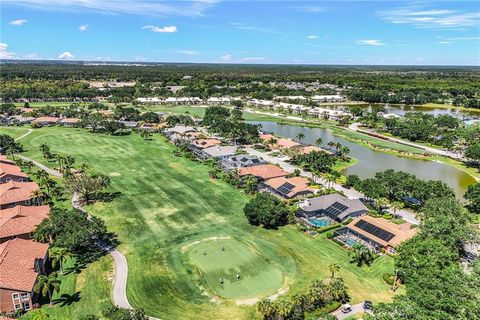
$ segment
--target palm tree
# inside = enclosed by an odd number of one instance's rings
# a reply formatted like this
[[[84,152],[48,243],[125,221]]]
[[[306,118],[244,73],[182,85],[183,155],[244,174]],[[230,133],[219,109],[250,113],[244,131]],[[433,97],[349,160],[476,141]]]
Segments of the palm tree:
[[[323,142],[322,138],[318,138],[315,140],[315,144],[318,146],[320,146],[324,143]]]
[[[334,279],[335,277],[335,272],[338,272],[340,268],[340,267],[337,263],[333,263],[329,265],[329,270],[331,273],[331,279]]]
[[[298,133],[296,137],[299,142],[301,142],[305,137],[306,136],[302,133]]]
[[[330,149],[333,149],[336,145],[336,143],[332,141],[329,141],[327,144],[328,147],[329,145]]]
[[[33,315],[31,319],[34,320],[48,320],[48,315],[45,311],[44,309],[38,309],[36,310],[35,310]]]
[[[249,194],[253,194],[256,190],[257,184],[257,179],[252,176],[248,176],[245,180],[245,192]]]
[[[354,263],[355,261],[358,266],[362,266],[363,263],[369,265],[373,262],[374,258],[373,253],[364,245],[359,243],[355,243],[351,248],[352,249],[351,254],[352,260]]]
[[[392,209],[394,217],[395,215],[396,217],[396,213],[400,210],[403,209],[404,205],[402,202],[398,201],[395,201],[391,203],[390,208]]]
[[[151,133],[145,130],[142,130],[140,134],[141,136],[144,140],[148,140],[150,138],[151,134]]]
[[[49,276],[44,275],[40,275],[37,279],[37,281],[34,287],[34,292],[39,293],[43,296],[46,297],[48,294],[49,302],[50,307],[52,304],[52,291],[57,293],[60,289],[60,285],[61,281],[57,279],[57,274],[53,271]]]
[[[278,301],[277,301],[276,305],[278,314],[283,319],[288,317],[291,313],[293,308],[293,304],[292,302],[288,300],[283,299]]]
[[[332,187],[333,183],[335,183],[337,179],[338,178],[334,175],[330,173],[328,173],[324,175],[324,177],[327,182],[327,187],[330,188]]]
[[[41,181],[44,181],[49,178],[49,174],[44,170],[43,169],[39,169],[39,170],[33,173],[33,176],[37,179]]]
[[[33,167],[35,166],[33,162],[31,161],[26,161],[25,164],[24,164],[28,171],[30,172]]]
[[[72,254],[65,248],[59,247],[53,248],[49,250],[49,255],[52,260],[52,266],[55,267],[58,263],[60,267],[60,274],[64,275],[64,271],[63,267],[65,262],[68,258],[72,256]]]

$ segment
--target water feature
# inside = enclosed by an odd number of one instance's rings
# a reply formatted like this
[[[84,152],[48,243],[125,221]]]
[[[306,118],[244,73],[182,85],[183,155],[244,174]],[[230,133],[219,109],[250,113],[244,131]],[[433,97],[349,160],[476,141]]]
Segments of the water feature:
[[[334,136],[330,130],[319,128],[312,128],[287,125],[281,125],[274,122],[265,122],[251,121],[250,123],[260,124],[265,132],[272,132],[276,135],[295,139],[300,132],[305,136],[301,143],[314,144],[317,139],[322,138],[325,148],[329,140],[347,146],[350,150],[350,155],[358,160],[357,164],[345,170],[345,174],[355,174],[362,178],[373,177],[376,172],[392,169],[399,171],[404,171],[416,175],[418,178],[430,180],[442,180],[453,189],[458,197],[462,197],[467,187],[475,182],[475,179],[463,171],[439,162],[406,158],[372,150],[359,144]]]
[[[476,111],[470,111],[458,109],[453,107],[451,108],[441,108],[429,107],[417,106],[395,105],[386,105],[385,108],[388,113],[392,113],[397,114],[401,116],[408,112],[421,112],[434,115],[434,116],[441,115],[450,115],[457,118],[462,119],[460,120],[471,118],[480,118],[480,110]]]

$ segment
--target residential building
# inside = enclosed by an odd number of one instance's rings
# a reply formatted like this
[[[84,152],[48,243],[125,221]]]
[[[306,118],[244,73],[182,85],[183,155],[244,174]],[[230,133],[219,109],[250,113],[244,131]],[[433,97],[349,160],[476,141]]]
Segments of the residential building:
[[[267,179],[263,184],[269,191],[284,198],[291,199],[300,197],[315,193],[313,189],[309,187],[309,179],[302,177],[293,177],[289,178],[285,177],[276,177],[278,178]]]
[[[225,158],[221,163],[222,167],[226,170],[228,171],[238,169],[244,167],[248,167],[260,165],[266,163],[264,160],[251,155],[245,154],[241,154],[243,155],[236,155]]]
[[[309,220],[321,218],[325,218],[334,222],[341,222],[347,219],[362,216],[368,213],[368,209],[359,199],[349,199],[344,196],[336,193],[326,195],[305,200],[305,201],[299,204],[299,209],[297,213],[297,216],[304,219]]]
[[[15,165],[15,162],[11,160],[10,160],[5,156],[0,154],[0,164],[6,164]]]
[[[345,98],[339,95],[315,95],[311,97],[312,100],[318,102],[344,102],[345,100]]]
[[[137,127],[138,126],[138,122],[134,121],[119,120],[118,122],[119,124],[123,124],[125,127],[126,128],[133,129]]]
[[[274,150],[287,149],[298,146],[302,145],[301,144],[297,142],[290,139],[282,138],[278,138],[271,134],[260,134],[259,137],[263,142],[269,143],[273,139],[277,141],[273,144],[270,144],[269,147]]]
[[[197,139],[192,141],[191,145],[193,148],[200,149],[204,149],[209,148],[215,146],[221,145],[222,142],[220,140],[212,138],[207,138],[205,139]]]
[[[62,118],[59,123],[61,126],[68,127],[73,127],[77,125],[80,121],[80,119],[76,118]]]
[[[272,164],[261,164],[261,165],[246,167],[239,168],[239,176],[246,176],[250,175],[255,177],[260,180],[263,181],[274,178],[280,177],[284,177],[289,175],[289,173],[281,168]]]
[[[346,116],[350,115],[346,112],[339,110],[335,110],[316,107],[317,108],[313,108],[308,111],[308,114],[315,117],[320,117],[325,118],[331,120],[339,120]]]
[[[201,98],[197,97],[167,97],[163,102],[167,104],[184,105],[197,105],[203,103],[203,101]]]
[[[199,158],[204,160],[209,158],[213,158],[217,159],[221,161],[228,157],[235,155],[237,151],[237,147],[235,146],[214,146],[203,149]]]
[[[45,265],[48,259],[48,244],[45,244],[19,238],[0,243],[0,313],[13,313],[18,310],[22,309],[27,311],[33,308],[33,306],[39,296],[34,293],[34,287],[39,275],[45,273]]]
[[[19,205],[11,208],[0,210],[0,243],[2,243],[13,238],[17,238],[30,239],[35,229],[42,221],[48,217],[50,210],[49,205],[37,206],[25,206]]]
[[[0,183],[5,183],[10,181],[14,181],[19,182],[28,181],[28,175],[21,171],[21,169],[17,166],[13,164],[0,162]]]
[[[43,126],[52,126],[57,124],[60,120],[60,118],[58,117],[51,117],[45,116],[43,117],[39,117],[34,120],[33,123],[35,123],[39,124]]]
[[[165,129],[164,132],[167,137],[172,141],[185,137],[187,134],[192,133],[197,131],[193,128],[194,127],[179,125],[173,126],[175,127]]]
[[[379,252],[383,250],[392,254],[396,253],[396,247],[403,242],[411,238],[417,233],[418,229],[412,228],[412,224],[406,222],[402,224],[397,224],[382,218],[376,218],[369,216],[363,216],[355,219],[346,226],[335,231],[334,238],[348,246],[358,243],[365,245],[371,250],[375,252]]]
[[[239,101],[242,99],[239,97],[212,97],[207,100],[207,104],[212,105],[229,105],[233,103],[233,101]]]
[[[35,203],[39,203],[41,200],[34,193],[40,190],[40,189],[37,183],[33,182],[20,182],[10,181],[6,183],[0,184],[0,209],[4,209],[16,206],[17,205],[31,205]]]
[[[142,104],[157,105],[162,103],[163,101],[163,99],[156,97],[140,97],[136,99],[136,101]]]

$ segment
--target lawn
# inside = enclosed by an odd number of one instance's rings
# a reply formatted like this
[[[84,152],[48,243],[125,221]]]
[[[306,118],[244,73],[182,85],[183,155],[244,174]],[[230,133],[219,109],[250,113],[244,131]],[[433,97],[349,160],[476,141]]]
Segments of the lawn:
[[[126,255],[129,266],[127,293],[130,302],[133,306],[143,308],[150,315],[168,319],[249,319],[257,317],[253,306],[237,305],[234,299],[223,299],[212,301],[212,297],[204,292],[210,290],[222,294],[221,290],[210,284],[211,288],[205,288],[207,282],[199,276],[198,271],[208,267],[198,263],[192,268],[191,260],[182,249],[189,244],[213,237],[233,237],[245,244],[249,244],[259,252],[257,259],[267,258],[281,269],[284,284],[290,294],[303,291],[315,279],[321,279],[329,276],[328,265],[336,261],[340,266],[339,275],[345,279],[353,303],[367,299],[375,302],[391,300],[392,295],[382,279],[383,272],[393,272],[393,259],[386,256],[378,258],[372,266],[359,268],[349,262],[348,252],[322,235],[313,238],[303,233],[294,226],[289,226],[276,230],[266,230],[248,225],[242,211],[248,197],[242,192],[221,181],[208,179],[209,168],[199,163],[172,156],[173,146],[158,134],[147,142],[136,134],[125,136],[111,136],[89,133],[82,129],[52,127],[38,129],[22,140],[28,156],[43,161],[38,146],[43,143],[50,145],[53,152],[69,154],[75,157],[78,164],[86,162],[92,171],[109,175],[112,180],[111,191],[118,195],[110,202],[97,204],[86,208],[94,215],[104,219],[109,229],[118,234],[121,244],[118,249]],[[99,270],[95,264],[89,266],[77,278],[69,291],[80,290],[81,300],[69,306],[66,310],[84,310],[88,308],[97,314],[99,306],[95,301],[104,301],[110,298],[107,288],[111,286],[109,261],[104,260]],[[0,128],[0,133],[13,133],[12,128]],[[255,261],[257,268],[261,265],[260,261]],[[84,284],[84,289],[80,289],[79,282]],[[273,278],[268,283],[277,283]],[[275,284],[268,291],[274,291]],[[246,256],[253,260],[251,253]]]

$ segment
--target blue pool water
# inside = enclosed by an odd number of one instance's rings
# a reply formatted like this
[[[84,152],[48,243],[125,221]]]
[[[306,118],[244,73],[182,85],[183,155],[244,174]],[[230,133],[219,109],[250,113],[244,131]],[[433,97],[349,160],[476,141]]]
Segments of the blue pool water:
[[[352,239],[346,239],[345,243],[349,246],[351,247],[352,246],[356,243],[356,241]]]
[[[316,218],[309,220],[309,223],[313,226],[320,228],[325,227],[329,225],[329,221],[325,219],[319,218]]]

